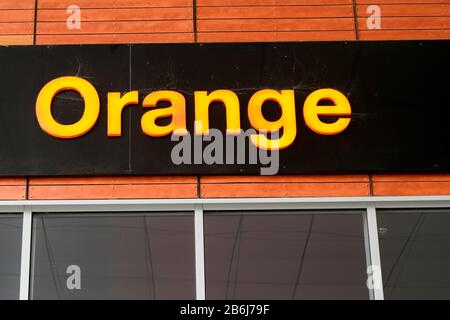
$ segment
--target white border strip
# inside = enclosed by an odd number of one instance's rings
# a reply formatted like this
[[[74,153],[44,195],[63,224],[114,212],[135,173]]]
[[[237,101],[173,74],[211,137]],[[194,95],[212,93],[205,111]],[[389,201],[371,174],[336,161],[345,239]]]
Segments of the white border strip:
[[[20,286],[19,299],[22,300],[28,300],[29,296],[30,270],[31,246],[32,222],[32,213],[31,208],[25,207],[23,211],[22,237],[21,260]]]
[[[366,266],[366,270],[369,270],[369,268],[372,264],[371,259],[370,249],[369,228],[367,216],[368,216],[367,211],[367,209],[362,216],[363,218],[363,223],[364,243],[365,248]],[[375,300],[374,294],[374,290],[368,287],[369,295],[369,299],[371,300]]]
[[[205,272],[204,268],[205,264],[204,257],[204,238],[203,215],[203,211],[201,205],[197,205],[195,209],[194,217],[195,225],[195,262],[196,284],[196,300],[205,300],[206,296],[205,291]]]
[[[381,264],[379,244],[378,233],[377,221],[376,214],[376,210],[374,206],[369,206],[367,209],[367,218],[368,232],[370,253],[370,257],[372,268],[372,272],[378,273],[374,276],[375,284],[373,290],[374,300],[384,300],[384,295],[382,277]]]
[[[113,212],[122,211],[190,211],[195,210],[196,205],[203,205],[203,210],[274,210],[281,209],[285,210],[294,209],[365,209],[371,206],[378,208],[419,208],[424,207],[429,208],[450,207],[450,196],[438,196],[400,197],[316,197],[294,198],[228,198],[190,199],[157,199],[101,200],[31,200],[9,201],[0,201],[0,212],[22,212],[23,206],[29,206],[32,212],[82,212],[95,211],[102,212],[109,211]]]

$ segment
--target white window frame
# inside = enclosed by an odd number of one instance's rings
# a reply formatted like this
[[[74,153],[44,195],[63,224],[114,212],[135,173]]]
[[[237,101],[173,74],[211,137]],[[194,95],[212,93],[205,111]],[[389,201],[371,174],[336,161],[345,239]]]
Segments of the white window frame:
[[[377,220],[376,215],[376,209],[415,208],[450,208],[450,196],[380,197],[316,197],[294,198],[250,198],[196,199],[156,199],[110,200],[36,200],[0,201],[0,213],[23,213],[21,255],[20,292],[19,299],[28,301],[30,288],[30,271],[32,250],[32,219],[34,213],[50,212],[116,212],[189,211],[194,214],[195,250],[196,298],[203,301],[206,297],[205,293],[204,248],[204,236],[203,223],[204,211],[245,211],[258,210],[262,211],[279,210],[324,210],[357,209],[366,211],[363,217],[367,264],[378,266],[381,271]],[[371,300],[384,300],[383,288],[369,290]]]

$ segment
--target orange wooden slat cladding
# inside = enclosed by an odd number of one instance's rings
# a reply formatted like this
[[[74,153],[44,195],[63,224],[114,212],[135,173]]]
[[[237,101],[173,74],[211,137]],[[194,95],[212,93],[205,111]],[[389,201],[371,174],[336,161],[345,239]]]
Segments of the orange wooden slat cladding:
[[[15,1],[13,0],[2,0],[0,3],[0,45],[24,45],[33,43],[34,21],[34,11],[35,0],[29,0]]]
[[[188,7],[192,7],[192,0],[124,0],[117,1],[111,0],[43,0],[38,0],[38,8],[43,9],[47,9],[66,8],[71,5],[75,4],[82,8],[128,8],[133,7],[137,8],[142,7],[182,7],[180,6]]]
[[[24,200],[26,197],[26,178],[0,178],[0,200]]]
[[[164,184],[136,185],[131,184],[129,185],[76,185],[54,186],[29,186],[29,200],[54,200],[67,199],[71,200],[82,199],[141,199],[162,198],[166,199],[171,198],[194,198],[197,193],[195,184],[176,184],[178,185]]]
[[[381,9],[381,30],[367,30],[368,6],[375,3],[371,0],[197,0],[195,9],[193,0],[123,0],[119,1],[103,0],[79,0],[75,2],[82,9],[82,30],[70,30],[66,27],[67,7],[75,3],[71,0],[39,0],[36,13],[37,19],[35,27],[35,0],[1,0],[0,5],[0,45],[45,44],[122,43],[164,43],[187,42],[219,42],[285,41],[374,40],[429,39],[450,39],[450,0],[379,0],[375,2]]]
[[[337,196],[369,196],[370,192],[369,183],[369,177],[366,175],[291,175],[287,176],[207,176],[201,177],[200,184],[200,194],[202,198],[247,197],[298,197]]]
[[[278,176],[207,176],[201,177],[198,185],[196,176],[148,177],[67,177],[45,178],[32,178],[27,182],[25,178],[0,178],[0,200],[24,200],[27,196],[31,200],[89,199],[126,199],[149,198],[237,198],[248,197],[252,198],[273,197],[322,197],[361,196],[403,196],[450,195],[450,174],[390,174],[388,175],[373,175],[370,180],[368,175],[300,175]]]
[[[40,200],[44,199],[48,200],[67,199],[125,199],[148,198],[193,198],[197,196],[197,181],[196,177],[72,177],[58,177],[54,178],[31,178],[29,182],[29,200]]]
[[[416,174],[411,174],[407,175],[373,175],[373,193],[377,196],[410,196],[443,195],[450,195],[450,174],[428,174],[424,175]]]
[[[109,1],[105,0],[89,1],[82,0],[75,3],[81,8],[82,20],[82,28],[70,30],[66,27],[67,14],[65,10],[73,1],[65,1],[39,0],[36,31],[36,44],[60,44],[83,43],[139,43],[194,42],[193,27],[193,13],[192,0],[148,1],[141,0]]]

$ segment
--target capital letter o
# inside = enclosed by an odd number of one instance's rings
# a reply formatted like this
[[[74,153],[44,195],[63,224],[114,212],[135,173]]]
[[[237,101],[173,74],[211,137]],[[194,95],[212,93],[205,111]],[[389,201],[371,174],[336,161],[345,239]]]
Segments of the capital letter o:
[[[38,122],[43,131],[54,137],[65,139],[80,137],[90,131],[95,124],[98,118],[100,110],[100,103],[98,94],[94,86],[88,81],[78,77],[70,77],[68,76],[55,79],[47,83],[40,91],[36,103],[36,114]],[[55,96],[59,93],[67,90],[73,90],[78,92],[84,100],[85,106],[83,116],[75,123],[67,125],[58,123],[53,117],[51,111],[52,102]]]

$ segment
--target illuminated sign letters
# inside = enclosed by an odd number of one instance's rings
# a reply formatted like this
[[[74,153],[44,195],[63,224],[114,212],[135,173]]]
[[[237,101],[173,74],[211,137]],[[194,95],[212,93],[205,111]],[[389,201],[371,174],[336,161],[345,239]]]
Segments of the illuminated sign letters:
[[[36,103],[36,114],[38,122],[43,131],[52,136],[63,139],[70,139],[83,136],[93,128],[98,120],[100,108],[99,96],[94,86],[86,80],[78,77],[60,77],[49,82],[40,90]],[[297,135],[296,112],[296,104],[293,90],[281,90],[263,89],[254,93],[250,98],[247,109],[249,122],[253,128],[259,132],[265,132],[252,135],[251,140],[255,146],[263,149],[274,150],[287,148],[293,143]],[[148,109],[141,118],[141,127],[144,134],[153,137],[160,137],[172,134],[184,135],[188,133],[186,123],[186,101],[183,95],[177,91],[163,90],[152,92],[145,97],[142,103],[142,107]],[[303,108],[303,114],[306,125],[313,131],[321,135],[337,135],[346,129],[350,123],[351,107],[347,98],[339,91],[332,89],[320,89],[313,92],[306,98]],[[195,129],[195,135],[207,135],[210,127],[209,114],[210,105],[214,102],[221,102],[226,111],[226,122],[227,134],[232,135],[241,133],[241,125],[240,102],[238,97],[233,91],[223,89],[210,92],[204,91],[195,91],[195,120],[197,125]],[[127,107],[139,104],[139,91],[132,91],[124,94],[117,92],[108,92],[107,97],[107,137],[120,137],[122,133],[122,111]],[[52,102],[56,95],[65,90],[73,90],[79,93],[84,101],[84,113],[76,123],[70,124],[62,124],[57,122],[52,115],[51,110]],[[263,116],[262,107],[266,101],[274,101],[281,110],[281,115],[277,120],[269,121]],[[283,132],[281,136],[275,140],[269,138],[265,133],[276,132]],[[170,123],[163,126],[156,123],[159,118],[171,118]],[[169,107],[151,109],[163,100],[169,103]],[[321,116],[332,116],[336,118],[333,122],[322,122]],[[324,101],[332,102],[325,105],[320,105]]]

